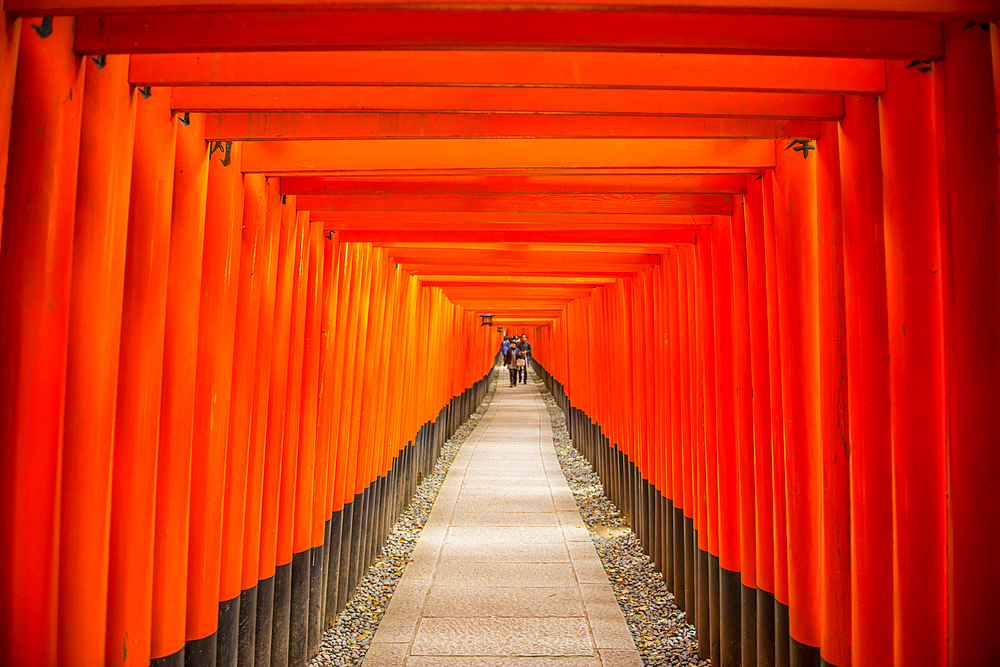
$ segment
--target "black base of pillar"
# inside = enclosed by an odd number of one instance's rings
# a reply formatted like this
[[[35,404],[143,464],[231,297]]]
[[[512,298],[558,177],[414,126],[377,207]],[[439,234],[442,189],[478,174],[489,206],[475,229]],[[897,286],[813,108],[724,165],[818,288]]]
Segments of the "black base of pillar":
[[[339,575],[337,602],[336,608],[338,615],[346,606],[349,599],[349,571],[351,558],[354,517],[354,502],[345,505],[342,511],[342,526],[340,548],[340,564],[338,569]]]
[[[219,602],[218,625],[216,636],[216,667],[236,667],[238,656],[239,630],[239,617],[240,597],[238,596],[230,600]]]
[[[765,591],[757,589],[757,667],[775,667],[775,629],[774,620],[775,602],[774,595]]]
[[[791,667],[820,667],[820,648],[811,646],[799,642],[791,637],[789,642],[790,648]]]
[[[711,647],[710,648],[710,658],[712,665],[721,665],[721,636],[720,629],[721,621],[720,598],[720,573],[721,569],[718,557],[709,553],[708,559],[709,597],[709,622]]]
[[[257,608],[257,585],[241,592],[239,599],[239,620],[237,664],[241,667],[255,667],[255,643]]]
[[[182,648],[172,654],[152,659],[150,663],[150,667],[183,667],[185,659],[185,649]]]
[[[308,620],[307,645],[307,656],[310,660],[318,653],[323,627],[322,605],[325,598],[325,592],[323,584],[324,574],[324,546],[320,545],[311,549],[307,552],[309,560]]]
[[[210,636],[196,640],[188,640],[185,645],[184,654],[184,663],[185,667],[215,667],[216,661],[216,633],[212,633]]]
[[[289,667],[289,652],[290,622],[292,591],[292,562],[277,567],[273,578],[274,584],[271,647],[271,667]]]
[[[739,572],[730,571],[720,567],[720,631],[721,667],[736,667],[741,665],[742,657],[741,645],[742,625],[742,600],[740,576]]]
[[[698,547],[696,555],[697,584],[696,589],[697,596],[696,607],[696,623],[699,651],[699,656],[702,660],[711,658],[711,633],[709,581],[709,553]]]
[[[271,663],[271,650],[274,598],[274,575],[264,580],[259,581],[256,587],[256,610],[254,656],[253,667],[269,667]]]
[[[757,655],[758,651],[757,642],[757,589],[741,585],[742,602],[741,606],[742,628],[741,646],[742,652],[742,667],[757,667]]]
[[[675,506],[673,510],[673,560],[674,584],[673,591],[675,599],[675,603],[680,610],[686,612],[686,578],[685,567],[687,559],[685,557],[684,526],[684,520],[683,509]]]
[[[308,658],[308,632],[310,577],[310,551],[306,551],[293,554],[291,565],[291,593],[289,635],[289,667],[297,667],[304,664]]]
[[[696,574],[695,569],[695,531],[693,518],[684,515],[683,524],[684,546],[684,568],[685,574],[684,581],[686,608],[686,617],[689,623],[696,623],[697,609],[695,587]]]
[[[790,667],[791,663],[790,650],[790,627],[789,610],[788,605],[775,601],[775,663],[776,667]]]
[[[325,628],[332,627],[339,612],[337,604],[339,587],[341,534],[343,525],[343,508],[333,513],[331,520],[330,536],[328,552],[326,603],[324,618]]]

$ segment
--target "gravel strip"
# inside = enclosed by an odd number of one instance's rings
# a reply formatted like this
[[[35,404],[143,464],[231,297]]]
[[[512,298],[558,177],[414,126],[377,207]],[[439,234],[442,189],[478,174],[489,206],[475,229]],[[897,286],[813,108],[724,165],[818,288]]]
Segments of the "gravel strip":
[[[542,381],[536,377],[535,381],[551,416],[554,442],[560,464],[607,574],[621,609],[646,667],[674,666],[710,667],[710,661],[698,658],[698,644],[694,626],[687,623],[683,613],[675,606],[673,594],[668,590],[660,573],[656,572],[647,555],[643,553],[638,539],[627,526],[614,504],[604,496],[602,483],[585,458],[574,448],[566,426],[565,416]]]
[[[333,626],[323,635],[318,655],[309,663],[309,667],[352,667],[361,663],[412,551],[420,535],[451,464],[465,440],[474,430],[486,412],[497,388],[494,380],[479,408],[446,442],[432,472],[417,489],[414,498],[395,524],[379,557],[359,584],[356,592]]]

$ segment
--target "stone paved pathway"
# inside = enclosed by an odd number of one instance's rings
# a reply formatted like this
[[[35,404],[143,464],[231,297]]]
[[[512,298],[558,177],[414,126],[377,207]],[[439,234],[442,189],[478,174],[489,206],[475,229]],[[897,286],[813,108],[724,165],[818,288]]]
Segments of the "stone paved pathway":
[[[464,444],[451,467],[431,513],[366,656],[365,667],[614,667],[641,667],[641,661],[605,573],[561,471],[553,448],[550,418],[534,384],[508,387],[504,371],[487,414]]]

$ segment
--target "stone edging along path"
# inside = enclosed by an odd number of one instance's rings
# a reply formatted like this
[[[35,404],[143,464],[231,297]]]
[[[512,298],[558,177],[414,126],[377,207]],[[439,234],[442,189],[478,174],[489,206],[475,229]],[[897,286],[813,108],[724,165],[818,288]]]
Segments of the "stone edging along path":
[[[675,666],[707,667],[711,663],[698,659],[696,632],[673,603],[673,597],[613,505],[604,495],[600,481],[586,460],[574,450],[565,425],[564,415],[542,382],[532,376],[550,415],[556,452],[560,465],[604,567],[639,652],[646,667]],[[354,596],[333,627],[324,634],[319,653],[310,663],[310,667],[354,667],[362,662],[395,588],[401,577],[450,467],[461,446],[486,414],[497,386],[495,379],[483,403],[445,444],[433,471],[418,488],[413,500],[397,521],[380,556],[360,583]]]

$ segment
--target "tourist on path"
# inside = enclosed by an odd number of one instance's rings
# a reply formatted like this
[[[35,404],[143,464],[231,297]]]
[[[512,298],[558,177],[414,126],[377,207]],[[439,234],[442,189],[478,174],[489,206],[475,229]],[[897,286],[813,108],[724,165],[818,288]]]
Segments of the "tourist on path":
[[[505,357],[505,364],[509,371],[510,375],[510,386],[512,387],[516,386],[518,377],[518,370],[517,362],[520,357],[520,352],[517,347],[518,346],[512,344],[509,349]]]
[[[531,357],[531,346],[526,335],[522,335],[519,342],[517,343],[517,347],[523,360],[523,365],[519,370],[523,385],[527,383],[528,363]]]

